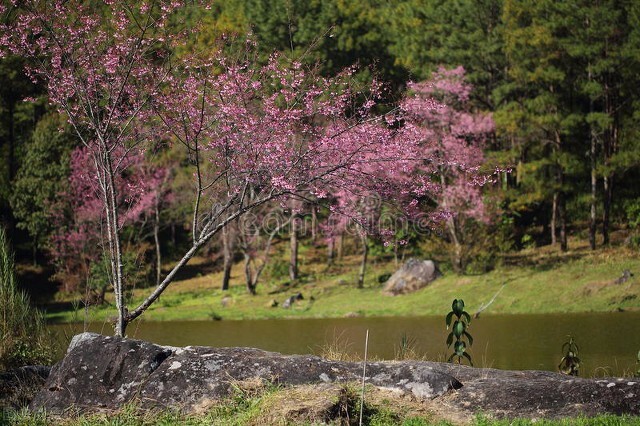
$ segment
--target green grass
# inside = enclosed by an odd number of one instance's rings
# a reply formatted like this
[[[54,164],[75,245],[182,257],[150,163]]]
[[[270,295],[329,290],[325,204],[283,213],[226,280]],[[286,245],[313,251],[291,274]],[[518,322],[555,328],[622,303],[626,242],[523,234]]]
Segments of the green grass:
[[[632,416],[600,415],[592,418],[585,417],[571,418],[552,420],[541,419],[531,420],[527,419],[505,420],[495,420],[486,418],[481,416],[477,418],[474,424],[478,426],[527,426],[531,425],[540,426],[625,426],[635,426],[640,425],[640,417]]]
[[[204,271],[191,278],[175,281],[144,315],[145,320],[199,320],[220,319],[229,320],[287,318],[325,318],[351,315],[364,316],[397,316],[442,315],[443,302],[462,297],[471,313],[488,300],[506,283],[505,288],[486,312],[493,314],[600,312],[640,309],[640,282],[636,276],[620,286],[612,283],[625,269],[640,272],[640,258],[637,252],[623,247],[602,249],[592,252],[583,244],[578,244],[565,254],[549,247],[519,252],[504,258],[503,265],[486,274],[461,276],[448,272],[428,287],[413,294],[394,297],[383,295],[379,277],[393,272],[396,268],[391,260],[375,260],[369,265],[364,289],[356,288],[359,256],[346,256],[329,270],[323,263],[322,252],[309,250],[300,268],[303,275],[298,282],[288,286],[285,278],[270,279],[268,272],[258,287],[256,296],[248,295],[242,283],[242,265],[235,265],[230,291],[220,291],[221,273],[204,273],[210,267],[203,258],[192,259],[192,268]],[[91,307],[90,321],[103,322],[115,313],[111,306]],[[296,303],[292,309],[271,306],[272,299],[282,303],[287,297],[300,291],[306,299]],[[70,322],[85,314],[69,310],[48,315],[51,321]],[[137,304],[151,289],[134,290],[131,305]]]
[[[25,411],[0,413],[0,425],[27,426],[47,426],[53,424],[64,426],[213,426],[244,426],[264,424],[293,426],[326,424],[333,425],[345,424],[346,418],[340,417],[326,422],[326,419],[306,420],[283,418],[277,420],[270,418],[266,424],[259,410],[265,405],[263,397],[253,397],[246,401],[227,400],[204,414],[183,414],[178,411],[139,411],[133,405],[115,412],[96,414],[72,416],[65,418],[50,416],[43,413],[32,413]],[[476,426],[633,426],[640,425],[640,417],[632,416],[600,415],[593,417],[580,417],[549,420],[545,419],[520,419],[498,420],[480,416],[465,424]],[[367,406],[368,412],[362,424],[370,426],[450,426],[458,424],[442,419],[437,419],[433,414],[413,415],[384,406]],[[358,424],[358,415],[354,413],[355,417],[350,418],[352,424]]]

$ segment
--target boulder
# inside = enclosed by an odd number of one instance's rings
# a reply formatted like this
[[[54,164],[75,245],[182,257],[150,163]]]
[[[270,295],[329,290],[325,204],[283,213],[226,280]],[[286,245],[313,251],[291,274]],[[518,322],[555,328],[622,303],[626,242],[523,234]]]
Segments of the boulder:
[[[247,383],[277,384],[290,389],[306,389],[299,396],[310,395],[310,386],[319,391],[326,403],[320,411],[329,412],[335,409],[333,394],[343,388],[335,387],[348,382],[360,382],[363,363],[331,361],[308,355],[285,355],[249,348],[167,347],[141,341],[84,333],[74,338],[64,359],[54,367],[42,390],[37,394],[29,407],[33,410],[44,410],[53,414],[67,414],[72,407],[79,411],[94,411],[102,409],[117,409],[130,402],[136,402],[140,408],[178,408],[186,412],[200,412],[223,398],[233,395],[233,388],[245,387]],[[425,407],[457,423],[472,420],[477,413],[500,418],[528,418],[532,419],[589,416],[606,413],[640,415],[640,378],[585,379],[542,371],[513,371],[475,368],[453,364],[419,361],[398,362],[367,362],[366,382],[377,390],[408,396]]]
[[[231,395],[234,383],[257,379],[282,385],[294,385],[355,382],[362,379],[362,363],[331,361],[308,355],[296,355],[288,356],[251,348],[167,347],[131,339],[104,336],[92,333],[83,333],[73,338],[66,355],[53,369],[41,392],[37,394],[30,406],[34,410],[42,409],[53,414],[67,412],[71,406],[81,411],[101,409],[116,409],[134,400],[143,408],[179,407],[186,411],[198,411],[212,402]],[[367,363],[367,383],[409,394],[419,398],[433,398],[460,387],[460,383],[451,376],[427,364],[406,365],[392,362]]]
[[[418,290],[426,286],[442,275],[434,261],[430,260],[422,260],[411,258],[387,280],[383,291],[388,294],[395,295],[410,293]]]
[[[305,299],[301,293],[296,294],[289,297],[283,302],[282,307],[282,308],[287,309],[291,308],[295,302]]]
[[[463,387],[438,400],[439,408],[442,409],[461,412],[465,417],[471,419],[476,413],[481,412],[500,418],[558,419],[559,418],[593,416],[601,414],[630,415],[640,416],[640,378],[583,378],[545,371],[516,371],[476,368],[452,364],[441,364],[441,371],[446,371],[463,383]]]

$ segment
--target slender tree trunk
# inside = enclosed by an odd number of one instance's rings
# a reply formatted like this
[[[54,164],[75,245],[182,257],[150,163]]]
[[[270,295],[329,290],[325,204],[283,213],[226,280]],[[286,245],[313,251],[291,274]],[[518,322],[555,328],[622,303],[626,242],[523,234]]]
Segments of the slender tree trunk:
[[[393,250],[394,256],[394,265],[396,269],[399,267],[399,245],[397,240],[396,239]]]
[[[37,234],[33,237],[32,242],[32,247],[33,253],[32,251],[33,259],[33,266],[37,266],[38,264],[37,254],[38,250],[38,236]]]
[[[335,251],[335,238],[336,237],[332,236],[328,238],[327,247],[327,265],[331,267],[334,263]]]
[[[451,238],[451,242],[453,246],[453,250],[451,252],[451,256],[452,266],[454,270],[457,274],[461,274],[464,272],[463,251],[463,247],[460,239],[458,235],[458,227],[456,223],[455,218],[452,217],[447,220],[446,224]]]
[[[551,244],[556,246],[557,242],[557,227],[558,219],[557,215],[558,209],[558,193],[557,191],[553,193],[552,204],[552,212],[550,224]]]
[[[562,193],[559,204],[560,228],[560,241],[561,251],[566,252],[568,249],[567,223],[566,214],[566,201],[564,196]]]
[[[15,148],[16,143],[14,130],[15,112],[15,103],[10,100],[8,106],[9,125],[8,132],[8,147],[7,170],[7,177],[10,186],[16,174]],[[9,209],[5,218],[6,222],[6,227],[9,238],[13,238],[15,234],[15,221],[11,210]]]
[[[233,265],[233,250],[231,238],[232,238],[231,233],[227,226],[222,229],[223,251],[223,267],[222,290],[226,292],[229,288],[232,267]]]
[[[318,227],[317,210],[316,206],[312,206],[311,209],[312,218],[311,229],[312,241],[315,243],[317,239],[318,231]]]
[[[597,219],[596,214],[597,192],[597,178],[595,164],[595,151],[594,147],[595,145],[592,138],[592,147],[591,152],[592,156],[591,163],[591,187],[590,210],[589,238],[590,248],[594,251],[596,248],[596,233]]]
[[[604,176],[603,182],[604,186],[603,209],[603,222],[602,226],[603,240],[603,245],[608,245],[610,242],[610,216],[611,206],[613,198],[613,188],[612,175]]]
[[[591,250],[596,250],[596,232],[597,220],[596,215],[597,193],[597,184],[596,161],[597,150],[595,129],[592,123],[590,130],[590,155],[591,177],[590,217],[589,232],[589,240]],[[590,100],[589,110],[593,113],[594,109],[593,100]],[[590,65],[589,63],[589,81],[592,81]]]
[[[253,274],[251,268],[251,256],[246,251],[244,254],[244,264],[245,276],[246,288],[248,292],[252,295],[256,294],[253,278]]]
[[[154,212],[154,216],[153,233],[155,248],[156,256],[156,286],[160,284],[162,276],[162,266],[161,249],[159,236],[160,224],[159,201],[160,200],[156,200]]]
[[[568,251],[567,230],[566,203],[566,198],[565,194],[563,190],[564,182],[564,173],[561,167],[558,165],[557,176],[557,184],[560,189],[558,192],[558,198],[557,202],[558,212],[558,216],[560,228],[560,247],[563,252]]]
[[[117,201],[115,185],[115,177],[110,155],[108,149],[104,148],[99,161],[100,167],[98,169],[103,176],[103,188],[105,200],[108,240],[111,267],[112,281],[114,292],[116,307],[118,314],[114,328],[115,335],[121,337],[125,336],[126,328],[128,321],[126,308],[124,299],[122,265],[122,258],[120,238],[118,227],[118,220]]]
[[[368,256],[368,252],[369,250],[367,242],[367,237],[364,233],[361,235],[362,249],[362,256],[359,274],[358,279],[358,288],[364,288],[364,279],[365,275]]]
[[[290,253],[289,272],[289,276],[292,281],[298,280],[298,246],[297,217],[294,217],[290,225]]]
[[[603,239],[603,244],[607,246],[610,242],[610,220],[611,208],[613,200],[613,173],[609,173],[603,177],[603,223],[602,227]],[[609,165],[611,157],[614,155],[617,150],[617,124],[614,123],[609,130],[607,135],[605,138],[605,164]]]
[[[339,235],[337,242],[337,259],[341,260],[343,256],[344,240],[344,234],[342,231]]]

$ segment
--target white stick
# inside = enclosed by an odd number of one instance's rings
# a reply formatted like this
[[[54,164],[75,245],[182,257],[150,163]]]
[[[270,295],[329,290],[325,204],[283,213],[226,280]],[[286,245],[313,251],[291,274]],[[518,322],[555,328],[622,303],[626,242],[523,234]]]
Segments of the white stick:
[[[369,331],[367,328],[365,342],[364,360],[363,365],[362,388],[361,400],[360,409],[360,414],[359,425],[362,426],[363,416],[364,401],[365,391],[366,369],[367,357],[368,349]]]

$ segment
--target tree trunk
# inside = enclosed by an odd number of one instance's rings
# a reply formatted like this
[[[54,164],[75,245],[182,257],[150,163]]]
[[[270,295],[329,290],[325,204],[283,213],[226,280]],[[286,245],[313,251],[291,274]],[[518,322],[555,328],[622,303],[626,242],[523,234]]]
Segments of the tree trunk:
[[[335,250],[335,238],[336,237],[332,236],[328,238],[327,249],[327,266],[331,266],[334,264]]]
[[[227,226],[222,229],[223,251],[223,267],[222,290],[226,292],[229,288],[232,267],[233,265],[233,245],[231,240],[232,238],[231,233]]]
[[[298,280],[298,246],[297,217],[294,217],[290,225],[290,253],[289,272],[289,276],[292,281]]]
[[[557,223],[558,201],[558,193],[557,191],[553,193],[552,208],[552,212],[550,224],[551,242],[552,246],[557,244]]]
[[[318,231],[318,227],[317,210],[316,206],[312,206],[311,209],[312,218],[311,231],[312,241],[315,243],[317,239]]]
[[[256,293],[253,277],[253,274],[251,268],[251,257],[246,251],[244,254],[244,263],[245,275],[246,289],[251,295],[255,295]]]
[[[590,156],[591,178],[590,216],[589,231],[589,240],[591,250],[596,250],[596,225],[597,227],[596,217],[597,187],[596,158],[597,153],[596,136],[593,124],[590,124]],[[591,114],[594,109],[593,102],[591,99],[589,107]],[[591,67],[589,63],[589,81],[591,81]]]
[[[103,195],[105,198],[105,213],[107,224],[108,243],[111,269],[111,277],[115,300],[116,308],[118,315],[114,327],[114,334],[119,337],[125,337],[126,328],[128,321],[124,297],[122,254],[121,248],[117,204],[115,181],[115,175],[110,155],[110,151],[103,146],[100,158],[96,159],[99,172],[102,178],[101,180]]]
[[[560,245],[561,251],[565,252],[568,250],[567,231],[566,204],[566,196],[563,190],[564,182],[564,173],[561,167],[558,165],[557,176],[557,184],[559,189],[558,194],[557,206],[558,208],[558,217],[560,224]]]
[[[154,212],[154,216],[153,233],[155,248],[156,256],[156,286],[160,284],[162,276],[162,266],[161,249],[159,235],[160,221],[159,204],[159,200],[156,200]]]
[[[16,172],[15,149],[15,134],[14,130],[15,112],[15,106],[14,102],[10,101],[8,107],[9,124],[8,133],[9,133],[8,138],[8,181],[10,185],[15,176]]]
[[[9,125],[8,132],[8,147],[7,170],[8,183],[10,187],[15,176],[16,169],[15,160],[15,135],[14,131],[15,111],[15,103],[9,99],[8,106]],[[8,209],[5,219],[6,223],[6,228],[9,238],[13,238],[15,236],[16,224],[14,217],[10,209]]]
[[[603,179],[603,222],[602,226],[603,242],[604,246],[610,244],[610,222],[611,208],[613,200],[613,180],[614,176],[612,172],[608,172]],[[609,165],[611,157],[614,155],[617,150],[617,139],[618,135],[616,118],[614,116],[614,122],[611,126],[605,138],[604,157],[605,165]],[[610,115],[613,116],[612,107],[608,104],[607,110]],[[606,101],[609,104],[609,100]]]
[[[463,252],[462,254],[463,249],[462,244],[458,236],[457,227],[455,220],[456,219],[452,217],[447,220],[447,228],[449,229],[449,233],[451,237],[451,241],[453,245],[453,249],[451,253],[451,257],[452,265],[454,272],[461,275],[464,271]]]
[[[559,205],[560,227],[560,241],[561,251],[566,252],[568,249],[567,223],[566,214],[566,202],[564,194],[561,194]]]
[[[367,242],[367,236],[364,234],[361,235],[362,249],[362,256],[359,274],[358,279],[358,288],[364,288],[364,279],[366,270],[366,266],[368,257],[368,252],[369,250]]]
[[[610,215],[611,207],[613,196],[613,188],[612,175],[603,177],[604,185],[603,210],[603,222],[602,226],[603,240],[603,245],[608,245],[610,242]]]

